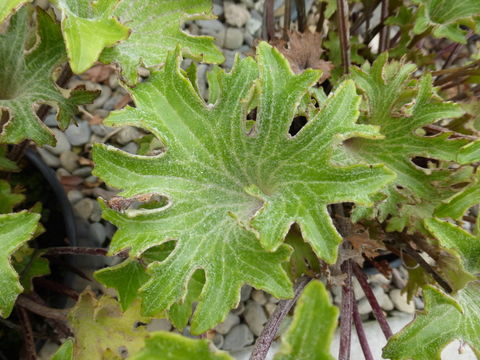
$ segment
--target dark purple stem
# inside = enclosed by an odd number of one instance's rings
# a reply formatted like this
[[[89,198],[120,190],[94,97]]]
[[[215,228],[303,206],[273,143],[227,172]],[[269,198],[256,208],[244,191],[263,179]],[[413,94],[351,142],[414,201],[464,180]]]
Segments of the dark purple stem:
[[[342,299],[340,317],[340,337],[339,360],[350,360],[351,340],[353,300],[352,273],[352,266],[350,261],[346,261],[341,266],[342,270],[347,276],[342,287]]]
[[[347,0],[337,0],[338,27],[339,31],[341,50],[341,54],[343,70],[346,75],[349,71],[350,63],[350,45],[349,40],[350,34],[349,25],[349,10]]]
[[[352,301],[353,305],[353,320],[356,330],[358,337],[365,359],[366,360],[374,360],[373,356],[370,349],[363,326],[362,321],[360,315],[358,311],[358,307],[356,301]],[[354,294],[354,292],[352,288],[352,293]],[[354,296],[352,297],[355,298]]]
[[[274,0],[265,0],[264,9],[264,30],[263,37],[268,40],[271,40],[275,35],[274,13]]]
[[[369,284],[368,283],[366,275],[358,265],[354,263],[352,267],[353,271],[363,290],[365,294],[367,299],[371,306],[375,317],[379,323],[380,327],[386,338],[388,340],[393,334],[391,329],[377,300]]]
[[[255,347],[250,357],[250,360],[264,360],[266,357],[269,349],[274,339],[282,321],[296,302],[302,291],[312,278],[302,277],[295,286],[294,298],[286,300],[281,300],[278,304],[275,310],[262,331],[255,344]]]
[[[104,256],[108,256],[108,250],[103,248],[76,247],[54,247],[50,248],[46,251],[46,255],[52,256],[55,255],[83,255]],[[128,254],[122,252],[115,255],[123,258],[127,258]]]

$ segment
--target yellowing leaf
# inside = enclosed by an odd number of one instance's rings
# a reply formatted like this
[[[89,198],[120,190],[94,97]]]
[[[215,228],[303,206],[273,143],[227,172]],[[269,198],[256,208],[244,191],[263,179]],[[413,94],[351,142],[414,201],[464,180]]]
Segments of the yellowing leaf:
[[[0,23],[1,23],[10,15],[17,10],[23,5],[26,3],[33,1],[31,0],[3,0],[0,4]]]
[[[23,210],[23,212],[8,214],[0,214],[0,306],[0,316],[4,317],[8,317],[12,309],[17,296],[23,289],[19,282],[18,276],[10,263],[10,257],[19,247],[30,239],[36,230],[40,216],[37,214],[29,213]]]
[[[67,59],[59,27],[51,16],[41,10],[37,10],[36,25],[32,27],[28,8],[23,8],[11,18],[10,25],[5,34],[0,35],[0,108],[8,113],[8,120],[4,125],[0,134],[0,143],[17,143],[28,138],[40,145],[48,144],[55,145],[55,137],[49,128],[43,124],[36,114],[35,105],[47,104],[57,109],[57,120],[60,128],[65,129],[78,110],[76,106],[93,101],[95,97],[93,93],[75,90],[70,92],[59,88],[55,83],[53,77],[53,71]],[[31,41],[37,33],[36,45],[31,49]]]
[[[280,298],[292,296],[291,284],[281,264],[290,256],[290,248],[281,244],[292,223],[298,223],[306,240],[320,257],[330,263],[336,260],[337,247],[341,240],[327,211],[327,204],[351,201],[368,204],[370,194],[380,189],[393,178],[393,174],[380,165],[357,165],[338,167],[330,163],[330,154],[335,143],[353,136],[378,136],[374,127],[357,124],[359,97],[351,80],[343,83],[297,135],[291,136],[288,131],[301,99],[320,76],[320,72],[309,70],[294,76],[284,57],[264,42],[258,46],[258,65],[251,57],[237,61],[231,73],[217,72],[218,91],[216,104],[206,105],[179,68],[181,58],[178,52],[170,55],[162,71],[153,74],[150,80],[129,90],[137,106],[112,114],[105,122],[110,125],[133,125],[150,131],[165,144],[166,152],[152,157],[133,155],[100,144],[94,148],[95,174],[114,187],[123,189],[121,195],[127,197],[152,193],[168,197],[166,206],[149,209],[127,209],[120,212],[104,207],[104,216],[119,228],[111,243],[110,252],[114,253],[129,248],[132,256],[140,256],[147,248],[175,239],[175,248],[164,261],[150,265],[151,280],[142,288],[144,310],[148,315],[167,309],[183,297],[190,277],[198,269],[204,270],[206,280],[192,322],[192,333],[202,333],[224,319],[229,309],[238,304],[241,286],[246,283],[271,293]],[[257,118],[253,128],[247,130],[246,119],[253,96],[258,96]]]

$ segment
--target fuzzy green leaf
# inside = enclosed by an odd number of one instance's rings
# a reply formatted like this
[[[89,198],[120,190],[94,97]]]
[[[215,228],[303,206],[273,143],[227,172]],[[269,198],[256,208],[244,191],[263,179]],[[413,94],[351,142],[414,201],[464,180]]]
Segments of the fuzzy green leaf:
[[[2,289],[0,293],[0,317],[8,317],[12,309],[17,296],[23,289],[19,281],[19,277],[13,268],[10,263],[10,257],[15,251],[32,237],[37,227],[40,215],[31,213],[25,211],[17,213],[0,215],[0,289]]]
[[[73,355],[73,348],[74,344],[72,339],[69,339],[66,341],[60,346],[51,359],[52,360],[74,360]]]
[[[250,58],[237,61],[231,73],[218,73],[221,92],[215,105],[206,105],[179,69],[181,59],[178,53],[170,55],[163,70],[153,75],[150,80],[130,90],[137,107],[114,113],[105,122],[111,125],[132,125],[147,129],[161,139],[167,149],[163,154],[152,157],[135,156],[101,144],[94,148],[95,173],[111,185],[123,189],[123,197],[154,193],[168,196],[168,203],[164,208],[127,210],[121,214],[105,207],[104,217],[119,227],[109,249],[113,253],[129,248],[133,256],[139,256],[145,249],[172,239],[177,240],[175,249],[165,261],[151,266],[152,280],[143,287],[143,304],[147,315],[166,309],[183,295],[190,275],[198,268],[205,270],[206,282],[192,322],[192,332],[200,333],[212,327],[226,316],[228,310],[238,304],[240,287],[246,283],[265,290],[280,298],[292,296],[290,283],[280,264],[289,258],[290,250],[281,243],[292,223],[298,222],[304,236],[319,256],[329,262],[334,262],[341,237],[336,231],[327,212],[327,204],[348,201],[368,203],[369,195],[394,178],[382,165],[337,167],[328,162],[332,146],[341,139],[358,135],[377,136],[373,127],[355,124],[359,100],[352,81],[345,82],[295,137],[288,136],[288,130],[300,100],[321,74],[312,70],[294,76],[283,57],[265,42],[258,46],[258,65]],[[258,115],[255,127],[247,134],[245,123],[254,83],[258,97]],[[258,240],[250,229],[257,232]]]
[[[459,25],[466,25],[474,29],[476,28],[476,22],[480,16],[480,2],[477,0],[464,0],[460,1],[442,0],[413,0],[420,5],[417,15],[414,28],[414,32],[419,34],[427,30],[431,27],[433,30],[433,35],[440,38],[445,37],[457,42],[466,44],[466,31],[461,29]]]
[[[133,84],[137,82],[137,70],[140,65],[148,67],[160,66],[165,61],[168,51],[180,46],[184,55],[207,62],[220,63],[224,60],[222,53],[215,46],[212,38],[203,36],[192,36],[183,31],[181,27],[184,22],[199,19],[210,19],[214,18],[211,12],[211,0],[104,0],[95,2],[91,0],[56,0],[56,4],[62,9],[62,24],[70,60],[73,71],[79,73],[88,69],[99,57],[102,62],[119,64],[128,83]]]
[[[14,207],[20,203],[25,200],[25,196],[21,194],[12,192],[11,186],[8,182],[4,180],[0,180],[0,214],[12,213]]]
[[[28,138],[40,145],[48,144],[55,145],[55,137],[49,128],[41,122],[35,112],[35,107],[43,103],[54,107],[57,111],[57,118],[60,128],[66,128],[77,111],[78,105],[90,102],[94,99],[94,94],[88,92],[75,90],[70,92],[60,88],[55,83],[53,77],[54,70],[67,59],[59,26],[51,16],[41,10],[37,10],[36,25],[31,25],[31,19],[29,15],[29,9],[23,8],[12,17],[9,28],[6,33],[0,36],[0,109],[9,113],[9,120],[3,127],[0,137],[0,143],[17,143]],[[37,32],[36,44],[32,49],[32,39],[35,35],[35,28]]]
[[[425,310],[418,313],[414,321],[392,337],[383,351],[383,358],[395,360],[440,360],[441,352],[445,346],[454,340],[461,340],[465,342],[471,347],[478,357],[480,352],[480,304],[478,300],[480,296],[480,283],[476,281],[471,283],[454,297],[445,294],[433,287],[427,286],[424,290]]]
[[[282,338],[282,344],[279,352],[275,355],[274,360],[333,360],[334,358],[330,353],[330,345],[337,325],[338,309],[330,303],[329,296],[323,284],[318,281],[311,281],[305,289],[297,303],[293,320],[288,330]]]
[[[463,261],[467,270],[474,274],[476,273],[480,273],[480,235],[474,236],[461,228],[450,223],[433,218],[425,220],[427,229],[438,239],[443,247],[454,250],[459,254]]]
[[[17,171],[19,170],[16,163],[7,158],[6,155],[7,150],[6,145],[0,145],[0,171],[5,171],[10,172]],[[1,109],[0,112],[1,114]]]
[[[158,359],[160,353],[162,360],[189,360],[193,359],[204,360],[233,360],[233,358],[225,352],[221,351],[212,352],[210,348],[208,340],[196,340],[187,338],[177,334],[165,332],[155,332],[146,339],[144,348],[139,353],[135,354],[129,359],[134,360],[151,360]]]
[[[32,1],[33,0],[2,0],[2,3],[0,3],[0,23],[1,23],[13,13],[25,4]]]
[[[386,198],[378,201],[376,209],[378,217],[382,222],[389,215],[393,215],[388,229],[400,231],[408,224],[409,228],[421,227],[421,219],[431,217],[436,205],[453,194],[453,190],[449,188],[450,182],[459,181],[470,173],[460,171],[450,179],[449,175],[452,171],[448,169],[425,169],[414,164],[412,160],[416,157],[456,162],[459,150],[468,142],[464,139],[449,139],[449,133],[435,136],[425,136],[421,133],[422,127],[442,119],[458,117],[464,113],[457,104],[441,101],[434,93],[431,82],[431,75],[426,75],[416,83],[410,78],[415,69],[415,65],[396,62],[387,63],[388,55],[383,53],[373,64],[370,70],[366,66],[363,70],[356,68],[352,68],[352,76],[364,94],[368,104],[363,115],[363,123],[379,126],[384,138],[375,140],[358,138],[348,141],[343,148],[346,154],[337,155],[341,162],[344,158],[363,160],[369,163],[383,163],[397,175],[396,180],[385,190]],[[363,215],[361,210],[356,216]]]
[[[94,2],[90,0],[57,0],[53,3],[62,10],[62,29],[70,63],[73,72],[77,73],[81,73],[90,68],[99,57],[105,47],[113,46],[120,41],[128,38],[130,30],[111,15],[120,0],[102,0]]]

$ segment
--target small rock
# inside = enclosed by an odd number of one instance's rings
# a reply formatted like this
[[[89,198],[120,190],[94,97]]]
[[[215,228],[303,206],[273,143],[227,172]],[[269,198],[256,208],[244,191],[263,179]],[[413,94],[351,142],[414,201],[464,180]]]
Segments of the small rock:
[[[415,304],[413,301],[407,302],[407,295],[406,293],[402,294],[400,289],[395,289],[390,292],[390,297],[397,310],[407,313],[412,314],[415,312]]]
[[[243,314],[245,321],[249,327],[252,332],[257,336],[259,336],[264,326],[268,319],[267,318],[263,307],[259,304],[253,301],[249,300],[247,303],[244,314]]]
[[[212,32],[218,32],[224,29],[224,25],[221,21],[217,20],[197,20],[196,22],[199,27],[202,28],[202,32],[210,34]]]
[[[100,206],[98,202],[97,201],[93,201],[93,208],[89,217],[89,219],[93,222],[99,222],[102,218],[102,211]]]
[[[57,179],[61,180],[63,176],[64,177],[71,176],[72,174],[65,169],[63,168],[58,168],[56,171],[56,175]]]
[[[134,140],[138,138],[142,135],[141,132],[134,127],[130,126],[128,126],[123,128],[115,135],[115,139],[119,144],[124,145],[125,145]]]
[[[81,146],[87,143],[90,138],[91,132],[89,125],[87,121],[79,121],[77,126],[73,124],[68,127],[65,131],[66,136],[71,145],[76,146]]]
[[[58,129],[52,129],[53,134],[54,133],[56,140],[56,144],[54,147],[47,145],[43,147],[55,155],[60,155],[64,152],[70,150],[71,146],[67,138],[63,133],[63,132]]]
[[[226,334],[231,330],[233,326],[240,324],[240,320],[239,316],[235,315],[236,314],[229,313],[224,321],[216,326],[215,329],[218,333],[225,335]]]
[[[240,324],[235,326],[225,338],[225,343],[224,341],[223,349],[231,351],[237,351],[241,350],[247,346],[252,344],[254,340],[254,336],[246,324]]]
[[[273,314],[277,306],[278,305],[269,302],[265,305],[265,309],[269,317]]]
[[[124,94],[121,94],[123,93],[117,91],[111,98],[104,103],[102,108],[106,110],[110,111],[114,110],[116,105],[124,98]],[[140,75],[140,71],[139,69],[139,73]]]
[[[230,25],[238,27],[238,28],[243,27],[250,18],[250,13],[244,4],[237,4],[230,2],[224,2],[224,11],[226,22]]]
[[[98,90],[101,90],[101,95],[96,98],[92,104],[86,105],[86,109],[90,112],[92,112],[97,109],[101,108],[105,103],[111,96],[112,94],[112,90],[107,86],[102,86],[98,85]]]
[[[44,124],[50,127],[57,127],[58,124],[56,118],[56,114],[54,113],[49,113],[44,119]]]
[[[73,172],[78,166],[78,160],[79,158],[77,154],[71,151],[66,151],[60,155],[60,162],[63,168],[64,168],[70,172]]]
[[[91,125],[91,129],[95,135],[97,135],[101,137],[103,137],[107,135],[113,131],[114,129],[115,128],[111,127],[99,124],[100,125]]]
[[[418,297],[414,297],[414,301],[416,309],[421,310],[425,309],[424,308],[424,303],[422,299]]]
[[[243,302],[247,301],[250,297],[252,291],[252,287],[248,285],[244,285],[241,289],[241,299],[239,299]]]
[[[280,301],[281,300],[271,295],[270,296],[268,300],[269,303],[278,304]]]
[[[85,183],[91,185],[97,184],[99,182],[99,178],[93,175],[90,175],[92,176],[88,176],[85,180]]]
[[[86,178],[86,177],[90,176],[92,171],[92,167],[88,166],[86,166],[74,170],[72,173],[72,175]]]
[[[253,17],[249,19],[246,24],[246,30],[250,35],[254,36],[258,35],[257,32],[259,32],[262,26],[262,21],[256,18],[253,18]]]
[[[233,50],[237,49],[242,46],[244,40],[244,36],[242,31],[240,29],[234,28],[227,28],[225,36],[224,47],[227,49]]]
[[[265,305],[267,303],[267,299],[265,294],[263,291],[257,290],[253,290],[251,296],[252,299],[257,303],[261,305]]]
[[[213,4],[213,11],[214,15],[219,16],[221,16],[224,12],[223,6],[219,4]]]
[[[172,329],[172,325],[169,320],[165,319],[161,318],[163,319],[154,319],[146,326],[147,330],[151,332],[158,331],[169,331]]]
[[[105,225],[106,232],[107,236],[108,239],[112,239],[113,236],[116,231],[116,227],[112,224],[109,222],[108,221]]]
[[[357,301],[365,297],[365,294],[360,284],[356,278],[354,278],[356,277],[352,278],[352,283],[355,295],[355,300],[357,300]]]
[[[236,315],[241,315],[243,314],[245,310],[245,306],[243,302],[240,302],[238,306],[230,312],[233,314]]]
[[[124,151],[131,154],[136,154],[138,149],[138,145],[134,142],[131,142],[121,148]]]
[[[357,305],[359,314],[361,315],[365,315],[370,313],[371,311],[372,313],[372,309],[367,299],[365,298],[364,298],[360,300]]]
[[[86,220],[90,217],[94,209],[94,207],[96,203],[97,202],[89,198],[84,198],[75,204],[74,207],[75,212],[83,219]]]
[[[106,231],[104,226],[100,223],[97,222],[90,225],[90,234],[91,238],[96,245],[96,246],[101,247],[105,241],[106,239]]]
[[[74,204],[81,200],[83,197],[83,193],[82,195],[81,191],[77,190],[73,189],[75,190],[71,190],[67,193],[67,197],[71,204]]]
[[[224,336],[222,334],[216,333],[212,341],[216,348],[221,349],[223,347],[224,343]]]
[[[38,152],[43,160],[49,167],[56,168],[60,166],[60,162],[59,158],[54,155],[48,151],[42,148],[37,148]]]
[[[391,280],[387,278],[382,274],[378,273],[379,274],[376,274],[369,276],[369,282],[373,284],[378,284],[387,286],[388,285],[391,283]]]

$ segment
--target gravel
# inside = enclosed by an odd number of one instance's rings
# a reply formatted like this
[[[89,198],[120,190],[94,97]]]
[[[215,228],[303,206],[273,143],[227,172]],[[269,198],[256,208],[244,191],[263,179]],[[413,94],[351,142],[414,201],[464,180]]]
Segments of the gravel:
[[[72,146],[80,146],[84,145],[88,142],[90,138],[91,132],[89,125],[87,121],[82,120],[78,122],[78,126],[74,124],[71,125],[66,129],[65,134],[69,141]]]
[[[239,324],[232,328],[232,329],[228,335],[226,335],[223,347],[223,349],[228,350],[233,352],[241,350],[247,346],[252,344],[254,340],[254,336],[246,324]]]

